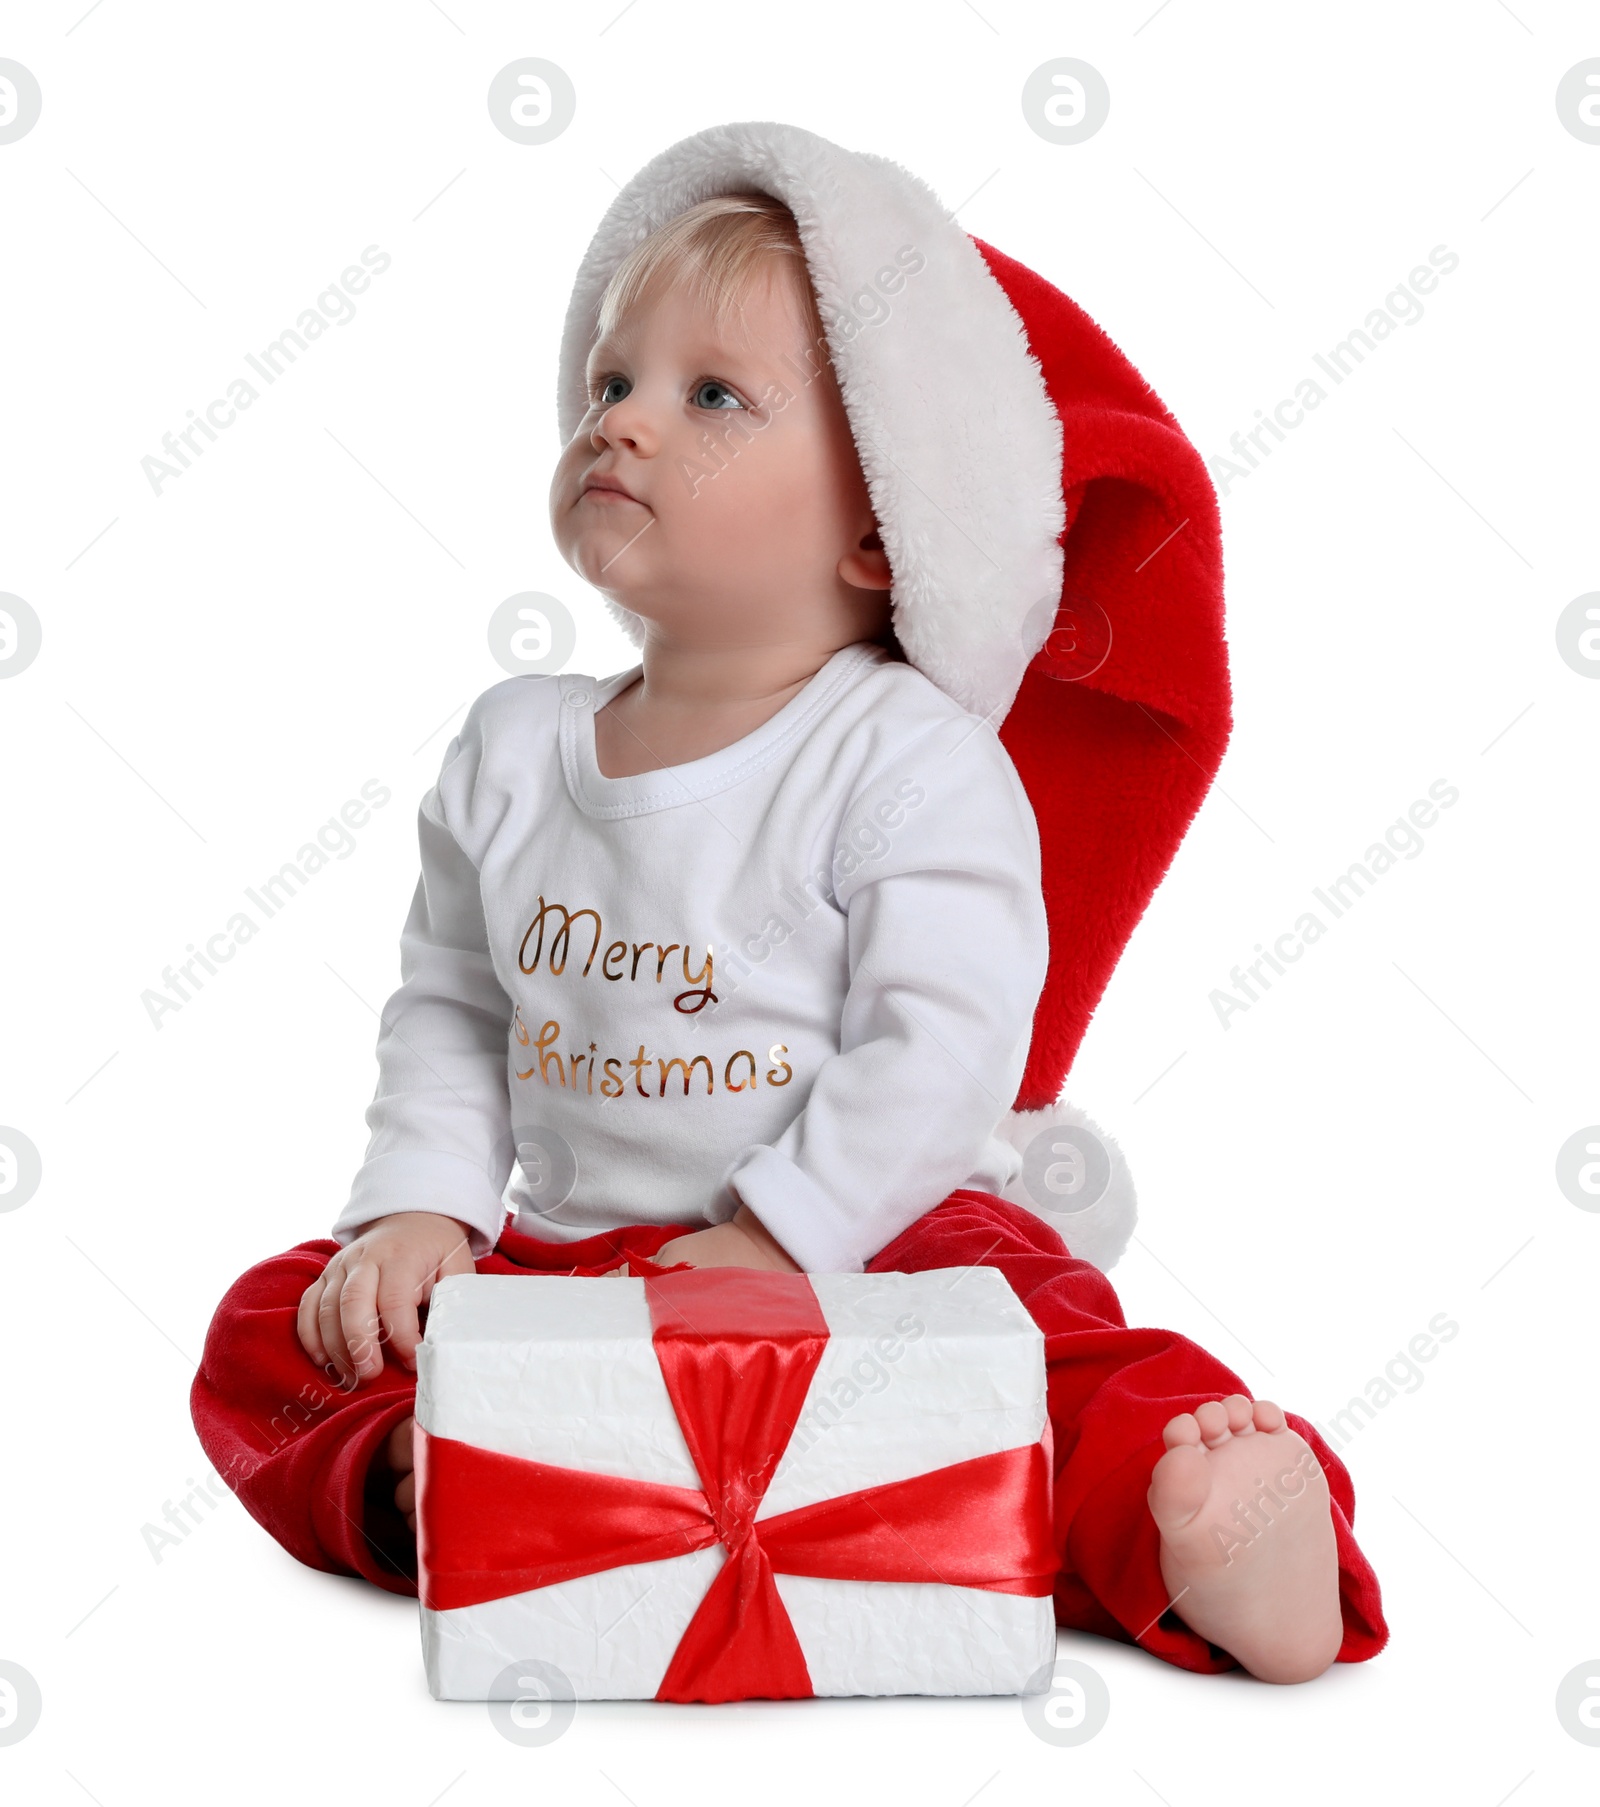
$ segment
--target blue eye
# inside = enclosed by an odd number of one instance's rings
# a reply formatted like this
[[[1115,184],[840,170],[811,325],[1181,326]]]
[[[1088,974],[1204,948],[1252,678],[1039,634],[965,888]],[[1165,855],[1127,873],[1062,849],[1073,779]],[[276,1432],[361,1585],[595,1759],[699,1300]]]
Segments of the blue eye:
[[[611,376],[605,380],[596,393],[596,401],[603,406],[610,406],[624,398],[631,388],[626,379],[619,376]],[[613,393],[617,385],[622,385],[621,393]]]
[[[718,410],[730,408],[743,410],[744,404],[732,390],[717,380],[709,379],[699,384],[693,394],[696,407]],[[709,394],[713,399],[705,399]]]

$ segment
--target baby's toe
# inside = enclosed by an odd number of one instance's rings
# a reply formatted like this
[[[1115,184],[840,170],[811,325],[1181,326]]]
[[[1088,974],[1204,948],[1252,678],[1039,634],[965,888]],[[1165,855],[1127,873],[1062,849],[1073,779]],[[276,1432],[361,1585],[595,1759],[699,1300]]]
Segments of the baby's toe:
[[[1265,1432],[1276,1432],[1286,1428],[1287,1422],[1284,1412],[1276,1403],[1269,1400],[1257,1400],[1254,1404],[1253,1418],[1255,1429]]]
[[[1185,1412],[1174,1417],[1164,1426],[1163,1437],[1165,1446],[1168,1450],[1182,1446],[1198,1446],[1201,1442],[1201,1431],[1194,1414]]]
[[[1241,1394],[1234,1394],[1221,1401],[1227,1414],[1228,1428],[1235,1436],[1254,1430],[1253,1405],[1249,1398]]]
[[[1227,1407],[1220,1401],[1207,1401],[1197,1407],[1194,1415],[1206,1447],[1214,1448],[1228,1440],[1231,1435]]]
[[[1148,1506],[1159,1530],[1165,1538],[1175,1536],[1191,1522],[1204,1505],[1210,1490],[1210,1468],[1203,1449],[1197,1443],[1172,1446],[1155,1464],[1147,1497]]]

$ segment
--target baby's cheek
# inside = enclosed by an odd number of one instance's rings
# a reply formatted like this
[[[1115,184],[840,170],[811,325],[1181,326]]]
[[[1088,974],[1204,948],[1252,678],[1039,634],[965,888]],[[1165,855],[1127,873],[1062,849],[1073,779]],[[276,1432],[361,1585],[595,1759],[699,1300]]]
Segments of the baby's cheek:
[[[582,450],[579,439],[575,437],[563,452],[554,470],[549,493],[552,506],[560,499],[572,499],[576,487],[577,471],[582,459]]]
[[[728,536],[747,564],[763,570],[784,573],[799,581],[803,572],[816,561],[823,522],[814,493],[761,493],[732,512]]]
[[[750,518],[759,520],[763,532],[791,543],[807,540],[828,517],[842,484],[819,445],[799,442],[795,435],[782,440],[760,441],[748,448],[728,475],[739,480],[740,507]]]

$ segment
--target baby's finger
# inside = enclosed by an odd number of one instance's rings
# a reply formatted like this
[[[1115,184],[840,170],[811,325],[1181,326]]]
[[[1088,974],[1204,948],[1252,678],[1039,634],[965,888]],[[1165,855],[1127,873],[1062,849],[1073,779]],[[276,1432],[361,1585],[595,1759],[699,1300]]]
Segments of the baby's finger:
[[[330,1363],[335,1369],[341,1384],[352,1383],[358,1378],[346,1344],[340,1308],[340,1301],[344,1288],[349,1282],[349,1275],[341,1263],[335,1272],[330,1268],[318,1308],[318,1330]]]
[[[398,1359],[409,1369],[415,1369],[415,1351],[421,1335],[419,1323],[418,1304],[421,1288],[398,1263],[391,1263],[384,1271],[376,1291],[376,1307],[389,1343]]]
[[[379,1268],[370,1260],[362,1260],[349,1274],[341,1291],[339,1317],[352,1367],[358,1378],[372,1378],[381,1372],[383,1364],[376,1299],[380,1276]]]
[[[297,1333],[301,1344],[308,1356],[320,1366],[326,1364],[328,1356],[318,1328],[318,1312],[322,1295],[327,1283],[326,1270],[311,1282],[302,1294],[297,1313]]]
[[[410,1472],[414,1466],[414,1417],[406,1417],[398,1422],[388,1438],[385,1449],[385,1457],[388,1467],[399,1475]]]
[[[414,1513],[416,1501],[416,1482],[414,1473],[407,1473],[397,1484],[394,1495],[395,1505],[400,1512],[408,1517]]]

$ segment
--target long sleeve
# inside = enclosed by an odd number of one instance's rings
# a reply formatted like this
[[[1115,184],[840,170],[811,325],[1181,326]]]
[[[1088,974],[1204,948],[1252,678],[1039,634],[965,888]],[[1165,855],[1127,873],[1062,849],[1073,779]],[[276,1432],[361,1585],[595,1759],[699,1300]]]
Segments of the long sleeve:
[[[380,1079],[366,1118],[372,1136],[346,1206],[332,1229],[333,1238],[344,1245],[375,1219],[401,1211],[439,1212],[470,1225],[472,1255],[479,1258],[495,1245],[503,1222],[502,1195],[513,1159],[507,1074],[507,1040],[513,1007],[494,971],[488,945],[478,866],[465,847],[481,748],[481,717],[476,705],[447,752],[440,778],[418,811],[421,875],[400,943],[402,983],[383,1011],[377,1047]]]
[[[1033,1015],[1048,963],[1048,931],[1041,890],[1038,832],[1031,806],[1009,758],[988,726],[963,716],[918,737],[857,793],[833,848],[835,901],[847,912],[849,977],[838,1052],[821,1063],[803,1109],[775,1143],[741,1150],[722,1178],[806,1271],[859,1271],[876,1252],[971,1176],[992,1133],[1012,1104],[1025,1063]]]

